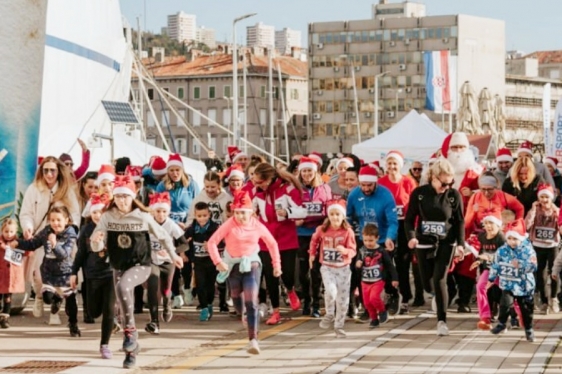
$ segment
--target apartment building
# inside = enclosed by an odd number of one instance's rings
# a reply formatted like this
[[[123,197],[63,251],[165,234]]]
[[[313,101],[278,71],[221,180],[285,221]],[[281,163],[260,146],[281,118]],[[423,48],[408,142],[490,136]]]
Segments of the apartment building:
[[[244,93],[243,70],[243,62],[238,63],[239,90],[238,95],[240,128],[242,136],[245,131],[243,125],[245,114],[247,118],[247,140],[269,151],[271,138],[275,139],[275,154],[285,155],[285,133],[283,124],[282,97],[286,108],[285,116],[290,148],[289,154],[305,151],[307,129],[308,97],[307,63],[289,56],[273,57],[273,113],[269,112],[268,65],[267,51],[257,48],[249,48],[240,50],[241,55],[246,54],[247,68],[246,91]],[[159,64],[153,58],[145,60],[145,64],[160,86],[197,110],[190,110],[177,103],[173,105],[180,115],[198,135],[202,142],[206,142],[218,157],[224,158],[228,145],[234,144],[232,138],[206,118],[208,118],[232,130],[232,56],[228,50],[228,46],[219,46],[225,53],[215,52],[211,54],[205,54],[195,51],[187,57],[169,57]],[[157,118],[162,125],[162,129],[169,144],[174,144],[177,152],[192,158],[205,159],[209,157],[197,140],[193,138],[169,108],[162,104],[158,95],[154,90],[149,88],[148,93]],[[148,143],[162,147],[162,142],[153,117],[145,104],[144,122]],[[132,83],[133,89],[138,90],[137,77],[133,77]],[[281,73],[282,89],[280,91],[279,68]],[[260,153],[249,147],[248,153]],[[242,102],[246,94],[247,108]],[[269,128],[272,122],[274,130],[273,135]]]
[[[301,31],[295,30],[288,28],[284,28],[283,30],[275,31],[275,47],[278,52],[284,55],[287,55],[291,53],[293,47],[300,48],[302,44],[301,40],[302,36]]]
[[[194,15],[187,14],[182,11],[172,15],[168,15],[167,22],[167,26],[166,31],[170,38],[174,39],[180,42],[188,42],[196,40],[196,16]]]
[[[308,25],[310,110],[311,130],[309,141],[309,149],[322,149],[326,152],[349,151],[358,140],[358,130],[363,140],[373,136],[375,115],[378,116],[379,131],[384,131],[398,121],[412,109],[425,113],[436,123],[441,123],[442,114],[424,110],[426,98],[424,52],[448,50],[452,56],[457,56],[457,88],[469,80],[477,93],[484,87],[504,98],[505,88],[505,25],[503,21],[464,15],[425,16],[425,7],[422,3],[411,7],[411,2],[393,3],[382,2],[373,7],[372,19],[313,23]],[[378,93],[374,92],[375,76],[378,76]],[[375,95],[378,100],[378,112],[375,114]],[[355,109],[357,103],[358,118]]]
[[[246,44],[248,47],[271,48],[275,48],[275,30],[274,26],[265,25],[261,22],[258,22],[256,25],[247,27],[247,33]]]
[[[216,47],[216,43],[215,30],[213,29],[206,28],[202,27],[198,27],[196,31],[196,38],[197,42],[202,43],[206,45],[211,49],[215,49]]]

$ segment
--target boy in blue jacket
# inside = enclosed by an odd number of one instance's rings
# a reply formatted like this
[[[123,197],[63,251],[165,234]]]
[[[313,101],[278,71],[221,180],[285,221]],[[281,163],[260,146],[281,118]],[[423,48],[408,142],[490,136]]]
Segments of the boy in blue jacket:
[[[526,339],[530,342],[534,342],[533,319],[535,282],[534,273],[537,268],[537,261],[536,254],[530,242],[527,238],[524,224],[522,220],[516,220],[506,228],[506,243],[498,249],[493,262],[490,267],[488,289],[492,286],[494,281],[499,277],[499,286],[502,291],[498,321],[497,325],[491,330],[492,334],[498,334],[506,329],[506,323],[515,299],[520,308],[525,330]]]

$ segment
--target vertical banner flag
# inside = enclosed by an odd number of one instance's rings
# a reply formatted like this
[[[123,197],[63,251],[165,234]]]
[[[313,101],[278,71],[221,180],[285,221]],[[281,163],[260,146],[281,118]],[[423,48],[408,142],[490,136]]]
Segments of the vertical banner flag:
[[[0,61],[0,122],[0,198],[0,219],[14,214],[17,209],[17,201],[19,196],[33,180],[37,167],[38,144],[44,59],[47,1],[2,0],[0,4],[0,14],[5,15],[0,23],[0,43],[5,51],[9,51]]]
[[[545,153],[548,157],[549,156],[553,155],[552,138],[550,130],[550,121],[551,117],[550,115],[551,87],[551,83],[544,84],[543,91],[542,107],[543,111],[543,125]]]
[[[424,51],[426,95],[426,109],[439,113],[456,113],[457,107],[457,56],[451,56],[448,50],[440,51]]]
[[[553,150],[552,155],[562,161],[562,97],[558,102],[556,106],[554,118],[554,133]]]

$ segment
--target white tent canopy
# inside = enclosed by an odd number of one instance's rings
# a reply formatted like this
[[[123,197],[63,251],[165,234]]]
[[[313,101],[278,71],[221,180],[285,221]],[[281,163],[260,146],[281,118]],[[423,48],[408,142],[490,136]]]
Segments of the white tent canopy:
[[[402,119],[388,130],[375,137],[358,144],[353,145],[352,149],[352,153],[367,162],[382,160],[387,153],[392,150],[397,150],[403,153],[405,158],[406,163],[416,161],[427,161],[433,153],[437,151],[441,146],[447,134],[429,119],[422,116],[416,111],[412,110]]]

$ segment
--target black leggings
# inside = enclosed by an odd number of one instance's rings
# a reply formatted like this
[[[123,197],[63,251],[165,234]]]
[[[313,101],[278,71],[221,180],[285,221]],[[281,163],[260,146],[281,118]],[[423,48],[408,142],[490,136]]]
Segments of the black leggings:
[[[86,279],[86,286],[88,299],[87,302],[89,316],[93,318],[97,318],[101,315],[102,316],[101,329],[101,338],[100,345],[108,345],[112,333],[114,322],[115,300],[115,291],[113,277],[111,276],[99,279]]]
[[[298,256],[299,262],[299,281],[302,288],[302,297],[305,304],[310,304],[312,299],[312,308],[320,308],[320,291],[322,280],[320,270],[319,256],[316,256],[312,269],[310,269],[309,262],[309,251],[311,236],[298,236],[299,244]]]
[[[175,268],[173,263],[166,263],[159,265],[151,264],[151,273],[147,281],[147,297],[151,321],[159,325],[158,313],[159,297],[158,299],[159,290],[162,297],[163,305],[166,306],[169,304],[169,300],[171,293],[171,285]]]
[[[535,274],[536,284],[536,290],[539,292],[542,303],[544,304],[548,303],[548,298],[546,290],[546,286],[544,276],[544,270],[547,269],[547,276],[551,277],[553,264],[557,254],[557,247],[547,248],[534,246],[537,257],[537,270]],[[550,282],[550,295],[553,299],[556,297],[558,290],[558,281],[551,279]]]
[[[437,320],[446,322],[446,314],[448,303],[447,274],[454,254],[453,245],[446,243],[440,243],[436,251],[432,248],[417,248],[415,249],[424,288],[426,292],[435,294],[437,309]]]
[[[77,322],[78,309],[76,299],[76,294],[72,293],[64,298],[66,300],[65,305],[65,312],[68,317],[68,322],[71,324],[76,324]],[[63,297],[62,297],[57,294],[50,291],[46,291],[42,292],[44,304],[51,305],[56,302],[63,302]]]
[[[404,220],[399,220],[397,243],[394,251],[394,261],[398,275],[399,287],[399,291],[402,297],[402,303],[408,303],[412,296],[410,284],[410,267],[412,260],[412,252],[407,245],[407,239],[404,227]]]
[[[182,296],[183,294],[180,289],[180,285],[179,281],[180,277],[183,278],[183,289],[191,289],[191,285],[193,268],[191,261],[185,263],[181,271],[174,272],[173,280],[172,285],[171,291],[173,296]]]
[[[512,292],[503,290],[500,302],[500,307],[498,319],[499,322],[505,325],[510,314],[510,310],[513,309],[513,301],[516,300],[520,308],[524,326],[526,330],[532,328],[534,307],[534,299],[533,295],[525,296],[514,296]]]
[[[214,300],[216,279],[218,272],[215,266],[210,258],[202,258],[194,261],[194,268],[196,283],[197,294],[200,306],[205,307],[212,306]]]
[[[272,308],[279,308],[280,303],[279,286],[279,278],[273,277],[273,268],[270,255],[268,251],[260,251],[259,254],[262,264],[262,276],[265,277],[266,286],[270,299]],[[280,251],[281,263],[281,268],[283,273],[281,277],[288,292],[292,291],[294,287],[296,262],[297,249],[292,249],[288,250],[284,250]],[[265,303],[265,296],[261,292],[260,303]]]

